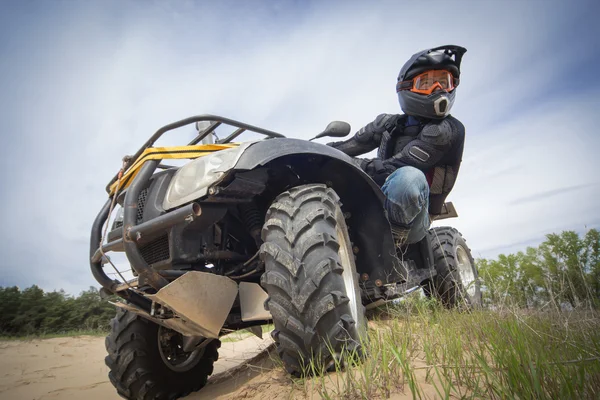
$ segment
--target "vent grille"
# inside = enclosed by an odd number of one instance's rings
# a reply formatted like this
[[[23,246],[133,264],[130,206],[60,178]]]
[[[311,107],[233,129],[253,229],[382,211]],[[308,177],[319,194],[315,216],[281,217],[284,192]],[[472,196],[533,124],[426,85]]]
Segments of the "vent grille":
[[[143,220],[143,214],[147,200],[148,194],[148,188],[143,189],[138,197],[138,205],[136,219],[136,225],[141,223]],[[112,230],[113,229],[119,228],[123,226],[123,220],[115,220]]]
[[[139,247],[142,257],[148,265],[152,264],[170,259],[169,243],[167,234],[159,237],[155,240]],[[138,197],[137,206],[136,224],[138,225],[143,222],[143,215],[148,197],[149,189],[145,188],[140,193]],[[123,222],[121,221],[115,221],[114,228],[122,227]]]
[[[150,265],[161,261],[168,260],[170,257],[169,244],[167,235],[166,234],[153,241],[140,247],[140,252],[142,256],[146,263]]]
[[[136,224],[140,224],[143,220],[143,214],[146,204],[148,196],[148,188],[144,188],[140,193],[138,197],[137,208],[137,215]]]

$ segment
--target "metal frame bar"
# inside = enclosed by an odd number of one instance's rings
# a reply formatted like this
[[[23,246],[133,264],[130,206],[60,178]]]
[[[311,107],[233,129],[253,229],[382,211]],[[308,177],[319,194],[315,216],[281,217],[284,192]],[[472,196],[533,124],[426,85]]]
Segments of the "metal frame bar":
[[[143,164],[131,185],[126,192],[123,204],[123,233],[122,235],[125,252],[131,266],[138,274],[140,278],[157,290],[167,285],[168,281],[160,275],[146,263],[141,254],[134,239],[130,237],[130,230],[134,228],[136,224],[138,205],[138,198],[141,191],[150,179],[159,164],[159,160],[148,160]]]
[[[107,253],[113,251],[123,251],[123,242],[122,237],[106,244],[102,246],[102,252],[99,247],[92,256],[91,261],[95,263],[102,261],[102,253],[106,254]]]
[[[201,132],[198,133],[198,134],[193,140],[188,143],[188,145],[195,145],[197,144],[216,129],[217,127],[221,125],[221,122],[217,121],[217,122],[212,123],[209,127]]]
[[[101,284],[103,288],[110,292],[115,294],[143,309],[149,309],[151,302],[137,293],[129,289],[116,291],[121,282],[109,278],[104,271],[101,260],[94,261],[94,255],[99,246],[102,235],[102,228],[108,217],[109,212],[112,199],[109,198],[97,216],[92,226],[92,230],[90,240],[90,267],[93,275],[97,282]]]
[[[246,131],[246,129],[244,128],[239,128],[225,138],[216,142],[219,144],[228,143]]]
[[[268,130],[220,116],[208,114],[204,114],[180,120],[164,126],[156,131],[138,150],[134,155],[129,158],[125,164],[124,170],[127,170],[140,156],[146,149],[152,147],[154,144],[164,133],[193,123],[205,121],[213,122],[210,127],[198,134],[188,145],[194,145],[198,143],[205,137],[214,131],[219,125],[224,124],[240,128],[219,143],[226,143],[239,135],[246,130],[262,134],[268,137],[279,138],[286,138],[282,134]],[[110,193],[110,186],[119,178],[117,173],[110,181],[106,187],[107,192]]]

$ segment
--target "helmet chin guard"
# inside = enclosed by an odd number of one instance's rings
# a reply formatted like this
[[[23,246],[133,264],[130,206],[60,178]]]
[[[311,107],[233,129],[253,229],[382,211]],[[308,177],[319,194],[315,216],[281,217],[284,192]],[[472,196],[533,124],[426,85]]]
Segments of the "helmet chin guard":
[[[441,119],[445,117],[449,114],[454,102],[456,89],[451,92],[440,91],[435,92],[430,95],[423,95],[407,91],[402,91],[398,92],[398,98],[401,108],[405,114],[431,119]]]

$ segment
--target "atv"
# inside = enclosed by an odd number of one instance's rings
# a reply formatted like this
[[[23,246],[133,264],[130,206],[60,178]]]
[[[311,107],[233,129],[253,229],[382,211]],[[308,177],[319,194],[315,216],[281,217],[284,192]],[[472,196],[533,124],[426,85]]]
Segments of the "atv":
[[[120,395],[129,399],[173,399],[201,389],[213,371],[222,335],[246,328],[260,336],[262,325],[274,323],[272,335],[283,364],[291,375],[304,375],[308,366],[330,367],[343,353],[360,354],[367,327],[364,310],[400,297],[417,286],[449,307],[478,305],[481,301],[477,272],[470,251],[459,232],[449,227],[432,229],[427,237],[398,251],[384,209],[384,196],[378,185],[343,152],[316,142],[287,138],[278,133],[214,115],[200,115],[169,124],[158,130],[133,156],[125,158],[122,170],[107,184],[108,199],[92,225],[90,258],[92,274],[101,285],[103,294],[120,296],[106,345],[110,380]],[[186,147],[153,147],[162,134],[195,123],[199,133]],[[105,273],[112,252],[124,252],[134,274],[129,279],[113,280]],[[348,123],[334,121],[317,137],[342,137],[351,133]],[[262,140],[238,143],[232,142],[245,131],[261,135]],[[457,216],[453,205],[446,203],[442,214],[430,216],[432,220]],[[227,137],[216,141],[215,129],[220,126],[233,130]],[[179,167],[164,163],[174,159],[191,160]]]

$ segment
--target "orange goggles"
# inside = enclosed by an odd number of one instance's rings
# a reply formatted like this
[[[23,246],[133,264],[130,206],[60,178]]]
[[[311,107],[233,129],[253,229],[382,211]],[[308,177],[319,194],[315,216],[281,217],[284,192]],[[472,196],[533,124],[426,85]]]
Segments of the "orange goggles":
[[[434,90],[439,89],[449,92],[455,88],[455,80],[450,72],[445,70],[430,70],[416,76],[411,80],[398,82],[397,87],[397,92],[404,90],[409,90],[416,93],[428,95],[434,92]]]

